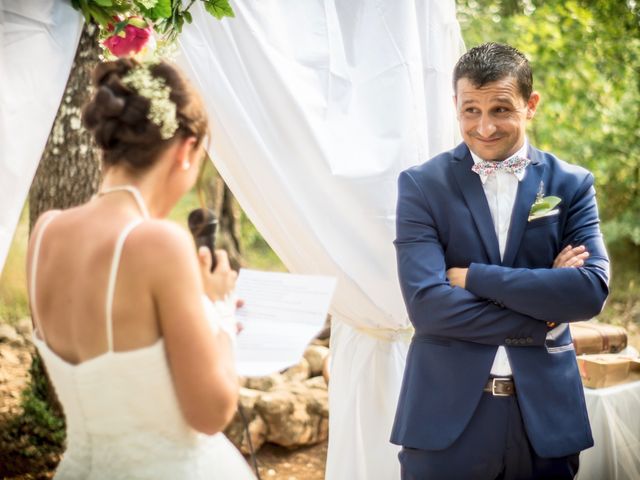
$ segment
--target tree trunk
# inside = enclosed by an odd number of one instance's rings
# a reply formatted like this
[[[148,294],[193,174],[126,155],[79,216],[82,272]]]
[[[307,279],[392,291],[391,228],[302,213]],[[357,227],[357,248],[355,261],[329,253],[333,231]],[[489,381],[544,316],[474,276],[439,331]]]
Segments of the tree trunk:
[[[207,207],[212,209],[215,213],[218,219],[218,228],[216,234],[216,247],[227,251],[232,269],[238,270],[242,265],[242,251],[240,241],[240,208],[231,191],[217,172],[207,177],[203,183],[202,188],[204,195],[207,200]]]
[[[100,175],[100,154],[93,142],[91,135],[81,124],[81,109],[91,93],[91,75],[94,68],[99,61],[100,49],[97,37],[98,29],[92,26],[85,26],[80,41],[62,100],[29,194],[30,231],[41,213],[47,210],[68,208],[85,202],[97,191]]]
[[[98,42],[98,28],[85,25],[81,37],[64,94],[44,151],[29,193],[29,210],[30,232],[41,214],[47,210],[68,208],[85,202],[98,190],[100,171],[99,152],[92,141],[91,134],[81,126],[81,108],[90,96],[91,74],[95,66],[99,61],[100,49]],[[27,398],[32,399],[25,407],[25,415],[30,413],[30,409],[38,413],[28,415],[25,422],[38,424],[26,426],[34,431],[43,443],[48,443],[51,451],[56,453],[61,451],[64,440],[64,427],[62,410],[47,375],[43,362],[36,352],[31,365],[31,382]]]

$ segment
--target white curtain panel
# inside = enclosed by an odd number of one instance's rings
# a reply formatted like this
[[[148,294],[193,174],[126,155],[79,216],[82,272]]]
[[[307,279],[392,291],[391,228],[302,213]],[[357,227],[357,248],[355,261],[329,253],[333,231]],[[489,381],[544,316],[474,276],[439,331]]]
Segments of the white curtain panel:
[[[68,2],[60,0],[0,0],[0,264],[0,271],[4,264],[18,219],[43,151],[63,94],[81,33],[83,22],[81,15],[72,8]]]
[[[398,286],[393,245],[397,177],[400,171],[456,144],[458,134],[452,100],[451,71],[463,48],[452,0],[238,0],[232,2],[237,18],[218,22],[210,18],[197,2],[193,8],[194,24],[186,25],[181,38],[181,63],[204,97],[212,121],[210,155],[247,215],[292,272],[337,276],[338,286],[331,309],[333,317],[330,395],[330,435],[326,479],[398,479],[397,449],[388,442],[411,331]]]
[[[629,480],[640,479],[640,416],[637,409],[640,404],[640,382],[633,382],[600,389],[593,389],[585,388],[585,398],[590,423],[596,447],[586,450],[580,454],[580,468],[576,480]],[[632,355],[637,353],[632,350],[627,353]]]

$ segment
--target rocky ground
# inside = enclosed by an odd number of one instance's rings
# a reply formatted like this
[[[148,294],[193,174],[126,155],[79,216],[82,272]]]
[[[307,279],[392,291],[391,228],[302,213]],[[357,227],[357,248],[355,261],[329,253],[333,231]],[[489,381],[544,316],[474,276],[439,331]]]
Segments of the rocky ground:
[[[326,402],[326,385],[322,376],[316,375],[309,380],[312,373],[308,360],[304,359],[301,363],[287,372],[258,381],[254,379],[243,381],[242,400],[248,418],[253,442],[258,447],[257,462],[262,480],[320,480],[324,478],[324,466],[326,458],[328,406]],[[48,452],[45,445],[40,446],[41,451],[28,439],[29,434],[15,428],[12,422],[21,415],[21,393],[29,382],[29,369],[34,348],[30,341],[31,328],[30,319],[25,319],[13,327],[0,323],[0,479],[50,479],[60,456],[54,452]],[[244,452],[248,452],[245,436],[236,418],[227,431]],[[309,359],[315,364],[313,373],[320,373],[325,347],[319,344]],[[285,423],[283,416],[292,415],[293,421]],[[284,446],[272,442],[271,438],[283,440]],[[285,385],[296,384],[293,394]],[[276,429],[286,431],[285,435],[275,434]],[[311,382],[311,386],[304,386],[305,381]],[[307,405],[312,413],[307,415]],[[281,422],[279,427],[273,422]]]

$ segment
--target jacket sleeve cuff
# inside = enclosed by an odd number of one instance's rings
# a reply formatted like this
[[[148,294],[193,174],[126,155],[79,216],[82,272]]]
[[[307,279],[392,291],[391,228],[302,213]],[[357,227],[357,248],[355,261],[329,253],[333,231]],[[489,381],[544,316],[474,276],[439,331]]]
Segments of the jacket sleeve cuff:
[[[483,298],[488,300],[499,306],[504,307],[504,304],[500,301],[499,294],[499,289],[496,284],[493,273],[494,266],[475,263],[471,263],[468,268],[465,284],[465,289],[480,298]]]

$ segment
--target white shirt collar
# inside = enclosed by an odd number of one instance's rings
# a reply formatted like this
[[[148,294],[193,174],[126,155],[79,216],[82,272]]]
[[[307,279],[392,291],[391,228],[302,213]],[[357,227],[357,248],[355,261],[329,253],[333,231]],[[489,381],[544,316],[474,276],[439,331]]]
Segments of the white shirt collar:
[[[525,136],[525,140],[522,147],[513,155],[503,160],[506,160],[518,156],[523,157],[527,157],[528,147],[528,140]],[[470,149],[469,149],[473,160],[475,165],[476,164],[484,160],[476,154]],[[514,174],[520,182],[524,177],[526,168],[518,174]],[[487,181],[487,175],[479,175],[483,184]]]

